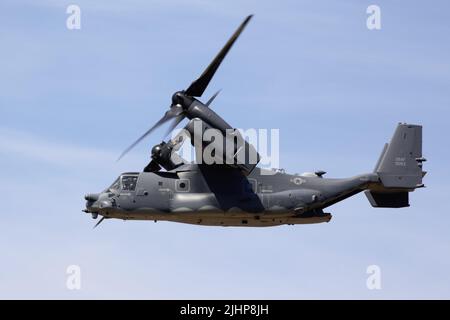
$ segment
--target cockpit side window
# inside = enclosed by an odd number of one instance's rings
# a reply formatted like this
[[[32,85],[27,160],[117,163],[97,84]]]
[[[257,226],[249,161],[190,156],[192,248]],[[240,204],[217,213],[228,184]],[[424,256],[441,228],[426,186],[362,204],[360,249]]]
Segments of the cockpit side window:
[[[129,175],[123,175],[122,178],[121,185],[122,183],[122,190],[127,191],[133,191],[137,188],[136,187],[138,176],[134,175],[133,176]]]

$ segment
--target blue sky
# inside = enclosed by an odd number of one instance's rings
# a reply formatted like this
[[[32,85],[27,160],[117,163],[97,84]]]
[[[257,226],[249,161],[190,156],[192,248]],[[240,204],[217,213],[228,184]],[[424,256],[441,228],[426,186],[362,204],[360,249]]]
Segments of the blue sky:
[[[126,298],[269,298],[273,299],[324,298],[390,298],[450,298],[450,223],[448,197],[450,190],[448,126],[450,111],[450,25],[448,1],[395,1],[143,1],[24,1],[3,0],[0,5],[0,158],[2,203],[0,229],[0,298]],[[160,140],[165,128],[161,129],[117,164],[117,156],[167,110],[172,92],[186,87],[205,67],[244,17],[252,12],[255,16],[213,79],[204,97],[223,89],[212,107],[236,128],[280,128],[280,165],[291,173],[324,169],[333,177],[343,177],[371,171],[385,142],[390,138],[398,121],[424,125],[424,149],[427,187],[412,194],[410,209],[372,209],[362,193],[330,208],[333,220],[327,224],[265,228],[212,228],[170,223],[106,221],[97,230],[91,230],[95,221],[82,212],[85,193],[103,190],[120,172],[141,170],[148,160],[149,148]],[[370,32],[366,27],[366,7],[372,3],[381,6],[382,30]],[[81,266],[82,290],[74,291],[66,289],[66,267],[73,264]],[[82,8],[81,30],[66,29],[66,7],[73,2]],[[366,267],[375,263],[381,267],[382,290],[366,289]]]

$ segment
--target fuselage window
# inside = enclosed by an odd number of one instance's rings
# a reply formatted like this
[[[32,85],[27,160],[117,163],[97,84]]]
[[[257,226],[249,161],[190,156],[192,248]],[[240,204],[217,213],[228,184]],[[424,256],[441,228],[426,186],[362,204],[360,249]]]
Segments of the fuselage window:
[[[127,191],[133,191],[137,188],[136,187],[138,176],[130,176],[124,175],[126,176],[122,176],[122,190]]]
[[[190,186],[190,181],[186,179],[181,179],[176,181],[176,191],[181,192],[189,192]]]

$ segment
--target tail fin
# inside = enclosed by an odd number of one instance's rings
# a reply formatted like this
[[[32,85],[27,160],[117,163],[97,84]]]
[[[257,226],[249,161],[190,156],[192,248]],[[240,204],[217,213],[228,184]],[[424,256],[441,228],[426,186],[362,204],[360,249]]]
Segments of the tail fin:
[[[373,207],[402,207],[409,206],[408,192],[413,191],[417,188],[424,187],[422,183],[422,178],[427,173],[422,170],[422,163],[427,160],[422,157],[422,126],[419,125],[405,124],[400,123],[397,127],[395,132],[389,144],[386,144],[374,170],[379,177],[382,187],[375,190],[369,190],[365,192]]]
[[[422,156],[422,126],[407,124],[399,124],[389,144],[386,145],[384,151],[381,156],[375,171],[378,175],[384,187],[389,188],[402,188],[413,189],[422,186],[422,178],[425,174],[422,170],[422,162],[426,161]]]

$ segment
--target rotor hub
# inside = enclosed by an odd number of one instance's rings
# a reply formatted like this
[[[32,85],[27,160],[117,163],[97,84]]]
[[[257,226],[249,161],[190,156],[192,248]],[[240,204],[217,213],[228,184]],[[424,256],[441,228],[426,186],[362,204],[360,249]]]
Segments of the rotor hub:
[[[161,144],[158,144],[154,146],[151,151],[152,158],[159,156],[159,153],[160,155],[162,149]]]
[[[175,105],[179,105],[183,106],[184,105],[185,95],[184,97],[184,92],[180,91],[178,91],[174,93],[172,97],[172,104]]]

